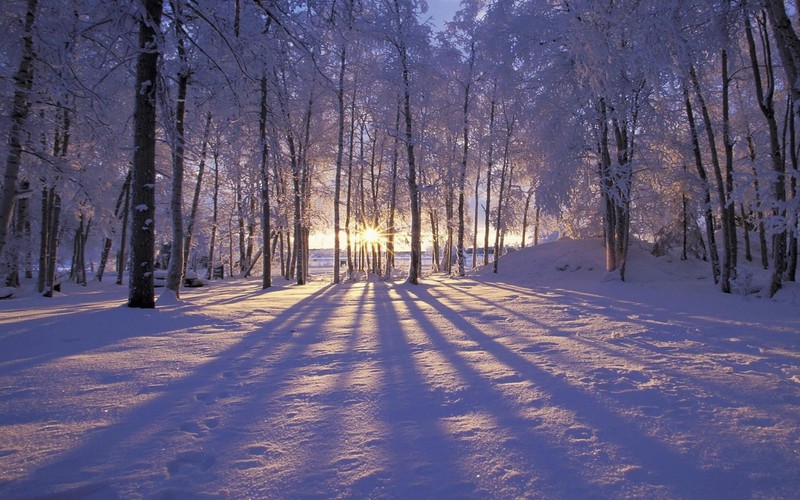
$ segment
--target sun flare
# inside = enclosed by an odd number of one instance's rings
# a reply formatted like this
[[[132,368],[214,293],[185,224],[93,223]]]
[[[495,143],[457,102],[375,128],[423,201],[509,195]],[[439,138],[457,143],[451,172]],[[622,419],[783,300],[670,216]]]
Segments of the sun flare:
[[[376,229],[370,227],[365,229],[362,233],[362,238],[365,243],[370,244],[378,243],[381,238],[380,232]]]

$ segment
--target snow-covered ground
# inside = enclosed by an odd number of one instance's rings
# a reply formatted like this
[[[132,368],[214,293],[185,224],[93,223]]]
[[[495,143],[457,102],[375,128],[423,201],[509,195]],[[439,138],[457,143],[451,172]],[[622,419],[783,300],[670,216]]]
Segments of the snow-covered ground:
[[[148,311],[125,308],[126,289],[110,284],[70,287],[52,300],[25,294],[0,302],[0,497],[139,498],[467,497],[478,498],[797,498],[800,486],[800,288],[792,283],[774,299],[722,294],[710,282],[706,263],[667,262],[635,249],[627,283],[604,279],[599,241],[559,241],[506,255],[497,274],[483,270],[467,278],[431,277],[421,286],[373,281],[334,286],[320,281],[301,287],[284,285],[263,293],[257,280],[230,280],[183,292],[183,301]]]

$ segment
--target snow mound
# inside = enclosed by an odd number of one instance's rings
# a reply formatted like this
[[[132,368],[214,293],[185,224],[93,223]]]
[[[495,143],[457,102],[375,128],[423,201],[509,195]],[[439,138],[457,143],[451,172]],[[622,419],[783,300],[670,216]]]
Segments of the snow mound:
[[[605,253],[603,240],[599,238],[575,240],[568,238],[562,238],[558,240],[510,252],[500,258],[497,276],[505,280],[520,281],[527,281],[533,278],[545,281],[561,282],[573,275],[582,281],[609,281],[609,274],[605,270]],[[631,241],[626,268],[626,281],[633,283],[650,283],[684,281],[694,282],[711,278],[710,263],[692,259],[683,261],[670,255],[659,257],[653,256],[650,252],[650,244],[638,241]],[[477,275],[487,277],[493,275],[491,264],[477,271]]]
[[[738,279],[732,281],[732,294],[723,294],[713,280],[710,262],[697,259],[682,260],[674,255],[655,256],[651,254],[651,244],[639,241],[631,241],[624,283],[620,280],[618,272],[609,273],[605,271],[604,244],[602,238],[574,240],[567,237],[558,240],[510,252],[500,257],[498,264],[498,272],[494,273],[492,263],[473,272],[471,276],[482,281],[499,282],[530,287],[567,288],[617,297],[634,296],[647,290],[670,298],[678,296],[681,300],[705,302],[724,300],[723,297],[737,297],[743,300],[768,300],[783,304],[800,304],[800,284],[793,282],[784,282],[783,287],[773,298],[768,299],[765,290],[769,283],[769,273],[746,261],[740,262]]]
[[[553,276],[558,279],[577,272],[583,275],[590,273],[600,277],[604,271],[603,256],[603,241],[598,239],[573,240],[566,237],[558,240],[510,252],[500,257],[498,264],[498,273],[493,273],[492,263],[476,271],[476,275],[488,278],[492,276],[512,281],[526,281]]]

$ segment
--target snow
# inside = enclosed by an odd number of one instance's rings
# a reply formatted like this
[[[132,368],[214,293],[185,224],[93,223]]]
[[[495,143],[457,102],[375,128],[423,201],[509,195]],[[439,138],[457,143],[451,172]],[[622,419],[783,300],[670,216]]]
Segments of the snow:
[[[213,281],[206,287],[182,290],[180,299],[151,311],[126,308],[127,288],[104,283],[81,287],[65,283],[63,293],[49,300],[23,290],[0,304],[0,497],[162,498],[435,497],[510,498],[708,498],[795,497],[800,489],[800,288],[791,283],[774,299],[719,293],[708,278],[708,264],[651,257],[636,247],[628,264],[628,282],[604,280],[601,242],[560,240],[503,256],[497,275],[483,269],[466,278],[428,277],[421,286],[375,280],[334,286],[322,279],[301,287],[283,283],[266,293],[259,290],[260,279]]]

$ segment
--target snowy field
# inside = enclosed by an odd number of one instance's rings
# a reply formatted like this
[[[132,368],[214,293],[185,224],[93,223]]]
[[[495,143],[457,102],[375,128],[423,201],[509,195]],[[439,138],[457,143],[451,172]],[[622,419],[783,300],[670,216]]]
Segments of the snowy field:
[[[119,498],[798,498],[800,485],[800,288],[792,283],[774,299],[722,294],[713,289],[706,263],[667,262],[636,251],[629,266],[629,283],[604,280],[600,241],[560,241],[504,256],[498,275],[482,272],[460,279],[431,277],[421,286],[372,281],[335,286],[323,282],[259,291],[259,280],[230,280],[183,292],[183,302],[153,310],[131,310],[124,306],[127,289],[109,284],[70,288],[50,300],[27,294],[0,302],[0,498]]]

